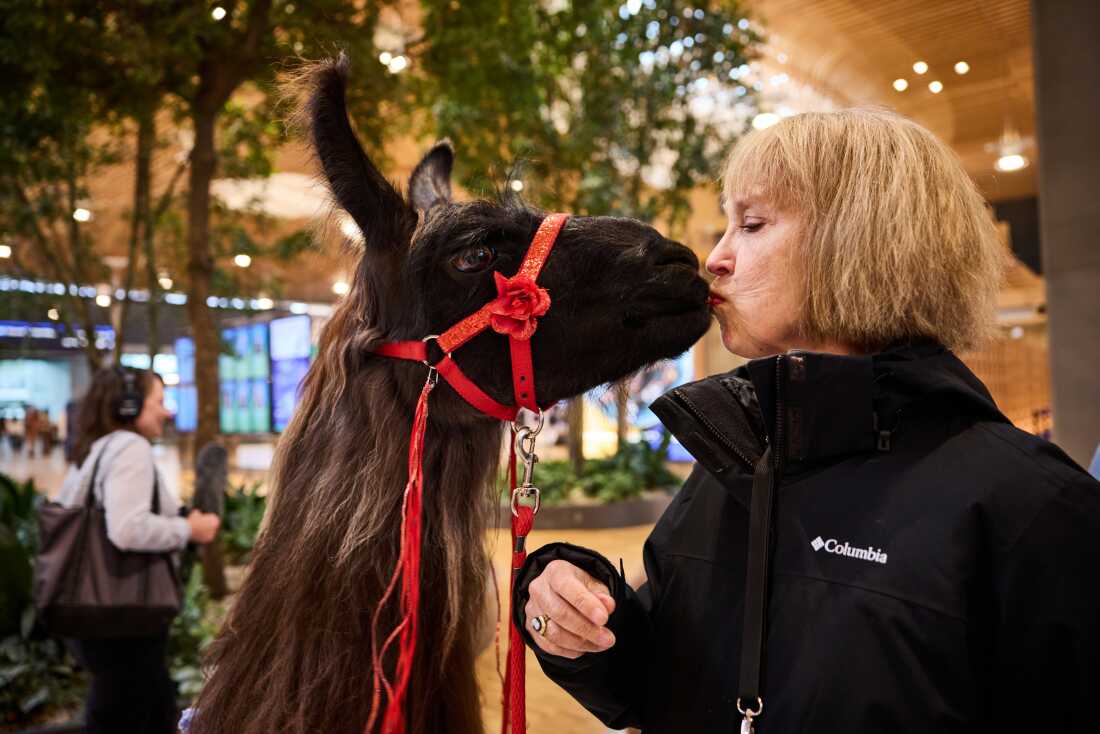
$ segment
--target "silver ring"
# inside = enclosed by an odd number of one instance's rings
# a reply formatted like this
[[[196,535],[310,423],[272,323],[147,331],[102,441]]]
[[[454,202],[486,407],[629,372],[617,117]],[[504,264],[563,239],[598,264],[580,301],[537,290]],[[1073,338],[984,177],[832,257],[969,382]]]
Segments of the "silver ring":
[[[548,615],[543,614],[535,617],[530,622],[532,629],[542,637],[545,638],[547,635],[550,619]]]

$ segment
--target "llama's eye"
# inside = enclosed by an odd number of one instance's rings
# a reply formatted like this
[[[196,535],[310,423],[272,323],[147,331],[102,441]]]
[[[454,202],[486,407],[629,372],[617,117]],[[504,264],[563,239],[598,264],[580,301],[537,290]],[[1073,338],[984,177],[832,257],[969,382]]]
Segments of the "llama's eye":
[[[487,246],[475,246],[462,251],[451,259],[451,264],[456,270],[466,273],[480,272],[490,267],[495,258],[496,254],[492,248]]]

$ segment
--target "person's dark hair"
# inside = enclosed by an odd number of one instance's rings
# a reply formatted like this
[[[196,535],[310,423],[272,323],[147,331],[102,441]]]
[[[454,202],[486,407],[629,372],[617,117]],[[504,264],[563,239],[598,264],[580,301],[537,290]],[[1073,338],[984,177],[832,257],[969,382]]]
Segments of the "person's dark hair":
[[[163,381],[159,375],[149,370],[123,367],[111,367],[98,370],[93,377],[90,387],[80,402],[77,418],[76,437],[72,459],[80,467],[88,455],[92,444],[99,438],[118,429],[132,430],[133,420],[122,420],[116,414],[116,409],[125,387],[124,371],[134,375],[133,383],[144,399],[154,379]]]

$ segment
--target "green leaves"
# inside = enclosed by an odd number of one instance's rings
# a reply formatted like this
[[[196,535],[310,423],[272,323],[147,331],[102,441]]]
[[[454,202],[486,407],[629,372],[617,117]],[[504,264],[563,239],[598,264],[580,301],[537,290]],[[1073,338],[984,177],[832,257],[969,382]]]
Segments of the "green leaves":
[[[261,525],[266,506],[266,497],[257,493],[262,482],[256,482],[249,486],[242,485],[235,490],[226,493],[225,508],[221,530],[221,536],[225,545],[227,557],[236,563],[246,559],[252,550]]]
[[[23,637],[29,637],[28,625],[33,624],[33,608],[28,621],[27,611],[31,597],[33,559],[38,547],[37,516],[36,511],[41,499],[32,480],[24,483],[16,482],[6,475],[0,475],[0,637],[24,630]]]
[[[177,683],[179,696],[191,700],[200,692],[203,683],[202,666],[202,654],[215,637],[225,610],[211,603],[208,591],[202,579],[202,572],[197,567],[191,569],[184,590],[184,597],[180,612],[173,621],[169,634],[168,649],[169,668],[172,679]]]
[[[84,676],[76,674],[66,651],[56,640],[44,636],[36,626],[36,615],[31,601],[32,563],[38,545],[36,509],[42,500],[32,481],[20,483],[0,473],[0,711],[6,712],[9,721],[26,721],[45,708],[71,706],[82,697],[86,682]]]
[[[678,486],[682,480],[665,467],[671,435],[662,431],[661,441],[654,447],[646,440],[624,444],[614,455],[601,459],[588,460],[579,476],[574,473],[568,461],[541,461],[536,464],[534,484],[539,488],[541,503],[550,505],[567,503],[572,500],[588,501],[595,500],[606,503],[634,498],[649,490],[668,490]],[[502,486],[507,486],[507,472],[500,477]]]
[[[688,191],[713,181],[723,152],[740,130],[716,126],[704,106],[693,104],[693,98],[710,89],[715,100],[734,98],[736,69],[754,57],[761,38],[738,23],[747,16],[738,2],[611,1],[560,3],[501,3],[490,0],[424,0],[424,26],[429,45],[419,60],[424,76],[415,90],[419,103],[434,112],[425,124],[436,137],[452,137],[459,152],[457,173],[463,185],[483,194],[492,189],[483,178],[487,170],[502,178],[521,160],[527,170],[525,196],[546,208],[570,210],[582,214],[622,214],[652,220],[663,216],[673,223],[686,212]],[[751,91],[741,87],[738,99],[751,99]]]

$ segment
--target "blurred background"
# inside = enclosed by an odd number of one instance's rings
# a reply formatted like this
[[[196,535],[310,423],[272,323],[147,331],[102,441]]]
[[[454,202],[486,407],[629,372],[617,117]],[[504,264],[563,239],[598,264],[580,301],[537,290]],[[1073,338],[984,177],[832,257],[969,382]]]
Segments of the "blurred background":
[[[1016,426],[1054,440],[1087,467],[1100,440],[1100,208],[1097,204],[1100,5],[1090,0],[794,0],[667,1],[314,0],[59,2],[0,1],[0,458],[7,523],[14,527],[19,499],[50,495],[60,487],[77,404],[95,369],[112,364],[152,368],[163,377],[174,421],[155,451],[162,469],[186,499],[193,490],[195,449],[216,440],[229,449],[231,489],[223,537],[227,562],[189,590],[193,613],[179,632],[174,671],[185,699],[201,685],[196,662],[240,580],[263,511],[266,473],[333,305],[348,291],[361,235],[349,217],[331,210],[309,154],[286,122],[291,112],[279,87],[301,62],[345,51],[352,60],[348,107],[360,138],[391,181],[405,182],[422,153],[438,138],[454,141],[459,198],[494,197],[508,190],[545,209],[644,218],[705,257],[726,226],[716,183],[724,153],[740,134],[800,112],[869,104],[892,108],[930,128],[953,148],[984,195],[1012,260],[998,304],[999,337],[983,351],[962,355]],[[570,539],[640,568],[641,544],[691,458],[662,436],[647,403],[676,384],[736,367],[714,328],[683,357],[554,409],[540,449],[546,500],[561,511],[533,540]],[[70,715],[79,677],[12,667],[62,661],[64,654],[24,643],[0,648],[0,724],[14,729]],[[529,687],[532,731],[601,732],[598,724],[532,669]],[[499,721],[492,650],[483,660],[487,722]],[[20,605],[12,601],[3,635],[20,636]],[[494,537],[503,571],[508,544]],[[0,549],[18,543],[0,532]]]

